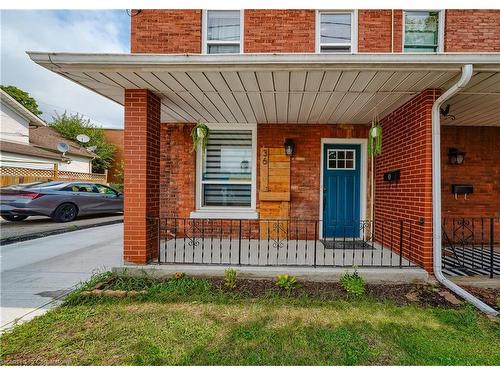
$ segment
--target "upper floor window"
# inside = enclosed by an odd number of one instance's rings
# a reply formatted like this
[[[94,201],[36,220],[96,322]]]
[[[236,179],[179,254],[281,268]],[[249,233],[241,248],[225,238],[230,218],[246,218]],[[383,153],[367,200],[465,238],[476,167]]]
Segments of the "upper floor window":
[[[356,21],[355,12],[350,11],[346,12],[319,11],[317,14],[317,25],[316,29],[317,39],[317,52],[328,53],[345,53],[356,52]]]
[[[206,10],[204,13],[204,53],[211,54],[234,53],[241,53],[242,20],[241,13],[239,10]]]
[[[442,11],[404,11],[404,52],[441,52],[442,50],[443,28]]]

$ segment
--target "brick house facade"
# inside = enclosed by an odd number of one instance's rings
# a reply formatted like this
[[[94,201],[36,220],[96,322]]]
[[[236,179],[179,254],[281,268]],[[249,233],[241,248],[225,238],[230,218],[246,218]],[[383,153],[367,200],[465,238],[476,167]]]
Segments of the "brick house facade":
[[[131,60],[137,55],[144,70],[134,72],[103,73],[108,84],[117,84],[115,100],[120,101],[120,92],[124,91],[125,121],[125,261],[144,264],[158,255],[158,230],[146,217],[204,217],[199,202],[221,188],[202,181],[199,156],[192,152],[191,131],[200,118],[211,124],[255,124],[256,137],[252,161],[255,165],[252,186],[252,218],[262,218],[263,206],[270,207],[262,180],[262,150],[281,149],[287,139],[295,142],[295,152],[289,159],[276,155],[280,163],[289,162],[288,201],[282,219],[300,219],[323,220],[326,195],[322,175],[329,173],[323,159],[331,154],[322,147],[330,142],[361,144],[361,198],[360,207],[361,219],[412,221],[412,237],[403,237],[400,244],[412,249],[411,261],[431,272],[433,248],[432,142],[433,104],[439,96],[456,82],[464,65],[473,63],[476,70],[471,85],[477,88],[475,95],[497,92],[498,67],[482,67],[482,57],[492,63],[500,49],[500,10],[443,10],[424,13],[385,9],[341,11],[246,9],[231,18],[220,15],[218,21],[238,37],[231,37],[211,28],[206,11],[190,10],[136,10],[131,18]],[[475,114],[466,114],[478,100],[470,95],[471,104],[465,104],[465,96],[447,101],[458,121],[442,116],[442,215],[500,215],[498,171],[499,155],[493,144],[498,141],[500,118],[488,110],[499,98],[485,96],[484,105],[490,105]],[[378,116],[383,129],[383,153],[375,158],[374,214],[371,210],[370,159],[364,155],[371,119]],[[454,199],[449,190],[452,183],[473,183],[477,193],[465,203]],[[431,41],[426,34],[414,39],[412,25],[417,28],[423,17],[429,17],[436,24]],[[447,148],[458,148],[467,152],[464,166],[447,166]],[[388,183],[384,179],[384,172],[400,171],[400,180]],[[332,22],[343,25],[344,31],[327,29]],[[467,54],[462,58],[457,52],[484,53],[483,57]],[[225,51],[229,54],[211,56],[210,51]],[[148,55],[157,62],[146,62]],[[248,189],[240,183],[236,189]]]

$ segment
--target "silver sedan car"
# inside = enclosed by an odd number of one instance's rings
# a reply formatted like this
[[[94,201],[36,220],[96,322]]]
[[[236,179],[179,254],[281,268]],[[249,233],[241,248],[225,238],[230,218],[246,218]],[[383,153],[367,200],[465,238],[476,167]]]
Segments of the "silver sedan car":
[[[51,181],[38,183],[13,185],[0,189],[0,209],[1,217],[10,221],[21,221],[30,216],[48,216],[57,222],[70,222],[80,215],[123,212],[123,194],[105,185],[95,183],[67,181]]]

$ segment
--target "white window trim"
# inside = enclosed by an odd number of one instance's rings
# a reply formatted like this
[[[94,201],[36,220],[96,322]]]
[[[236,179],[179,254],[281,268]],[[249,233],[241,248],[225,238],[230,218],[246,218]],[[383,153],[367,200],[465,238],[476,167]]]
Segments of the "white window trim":
[[[445,23],[445,9],[404,9],[402,13],[402,49],[402,53],[409,54],[418,54],[420,53],[431,54],[444,53],[444,45]],[[438,44],[436,52],[413,52],[415,51],[407,52],[405,50],[405,18],[406,20],[405,13],[408,12],[419,12],[417,11],[432,12],[439,12],[438,21]]]
[[[258,214],[256,209],[257,163],[257,124],[206,124],[210,130],[252,130],[252,157],[251,200],[251,207],[202,207],[202,184],[201,180],[203,164],[202,153],[199,147],[196,153],[196,210],[190,213],[190,218],[197,218],[232,219],[258,219]]]
[[[361,146],[360,165],[360,220],[365,220],[366,216],[366,210],[368,202],[367,191],[367,182],[368,142],[367,138],[321,138],[320,153],[320,185],[319,216],[320,220],[323,220],[323,205],[324,183],[324,146],[330,144],[358,144]],[[319,225],[319,238],[323,238],[323,226]]]
[[[240,48],[239,54],[244,54],[244,9],[220,9],[223,10],[238,10],[240,13],[240,38],[239,42],[233,41],[212,41],[208,42],[207,37],[207,11],[214,9],[202,9],[202,54],[208,54],[208,44],[215,44],[220,45],[225,44],[232,45],[239,44]]]
[[[347,167],[341,168],[337,167],[333,168],[330,168],[329,163],[330,159],[328,154],[327,166],[327,170],[334,170],[338,171],[347,170],[355,170],[356,168],[357,153],[355,149],[344,149],[330,148],[329,147],[328,152],[332,151],[336,152],[341,151],[352,151],[353,153],[353,160],[352,158],[353,163],[353,167],[349,168]],[[343,161],[347,160],[344,157]]]
[[[332,43],[324,44],[322,45],[337,46],[351,46],[351,52],[335,52],[341,54],[353,54],[358,52],[358,10],[330,10],[322,9],[320,10],[316,10],[316,28],[315,32],[316,36],[316,53],[328,53],[326,52],[321,52],[321,46],[320,19],[320,13],[328,13],[332,14],[337,13],[351,13],[351,43]]]

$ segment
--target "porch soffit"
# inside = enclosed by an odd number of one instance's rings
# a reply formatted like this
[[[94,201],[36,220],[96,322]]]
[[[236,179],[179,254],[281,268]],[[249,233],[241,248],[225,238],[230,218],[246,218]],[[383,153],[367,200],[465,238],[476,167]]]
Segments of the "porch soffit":
[[[500,125],[500,54],[389,55],[383,54],[333,55],[306,54],[256,55],[190,55],[68,54],[31,52],[30,56],[35,62],[122,105],[124,89],[147,88],[162,98],[162,122],[244,123],[367,124],[375,113],[383,117],[423,90],[430,88],[447,89],[457,80],[463,63],[474,63],[475,73],[466,89],[449,101],[451,114],[456,117],[442,120],[445,125]]]

